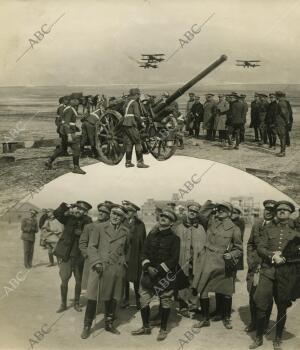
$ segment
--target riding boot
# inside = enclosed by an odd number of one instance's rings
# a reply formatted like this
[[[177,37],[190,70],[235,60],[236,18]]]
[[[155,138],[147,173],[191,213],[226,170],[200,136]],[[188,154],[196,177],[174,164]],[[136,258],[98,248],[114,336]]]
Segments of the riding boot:
[[[49,258],[50,265],[49,263],[48,267],[53,266],[54,266],[54,258],[53,254],[49,252],[48,254]]]
[[[269,331],[268,330],[270,319],[272,311],[273,305],[273,300],[272,302],[267,309],[266,313],[265,324],[265,332]]]
[[[126,149],[126,161],[125,166],[128,167],[134,167],[134,164],[132,162],[132,147],[129,151],[129,149]]]
[[[127,308],[129,305],[129,294],[130,286],[129,282],[126,282],[125,285],[124,295],[124,299],[121,305],[121,308]]]
[[[142,148],[137,145],[135,147],[136,152],[137,166],[139,168],[148,168],[149,166],[144,163],[143,156]]]
[[[87,173],[81,169],[79,165],[79,160],[80,156],[73,156],[73,163],[74,167],[72,172],[77,174],[81,174],[83,175]]]
[[[265,317],[261,318],[256,320],[256,337],[253,343],[248,347],[251,349],[255,349],[263,344],[263,335],[265,327]]]
[[[57,313],[60,313],[66,310],[67,308],[67,300],[68,286],[65,286],[61,285],[61,303],[60,307],[57,311]]]
[[[92,323],[95,317],[96,312],[96,308],[97,304],[96,300],[90,300],[90,298],[87,302],[84,320],[84,327],[81,336],[82,339],[85,339],[89,337],[90,335]]]
[[[215,296],[216,303],[216,307],[215,311],[210,314],[210,317],[213,317],[212,321],[218,321],[222,320],[223,316],[223,302],[224,296],[222,294],[218,293],[216,293]]]
[[[117,304],[116,300],[113,299],[109,301],[105,301],[105,330],[114,334],[118,335],[121,333],[114,327],[113,322],[115,320],[115,316]]]
[[[226,329],[232,329],[231,315],[232,305],[232,297],[225,296],[223,300],[224,302],[224,316],[223,323]]]
[[[159,333],[157,337],[158,342],[159,341],[163,341],[162,340],[166,339],[167,335],[167,325],[170,313],[170,308],[162,308],[161,323],[161,325]]]
[[[138,310],[141,308],[140,298],[139,289],[139,281],[135,281],[137,282],[134,282],[134,289],[136,301],[136,306]]]
[[[136,330],[131,332],[131,334],[135,336],[138,335],[147,335],[151,334],[151,329],[149,325],[150,309],[149,305],[146,305],[145,307],[141,309],[141,316],[143,324],[144,325],[140,328]]]
[[[200,297],[200,305],[202,313],[203,319],[203,320],[199,322],[192,326],[195,328],[199,328],[206,327],[210,326],[209,313],[209,298],[205,298],[201,299]]]

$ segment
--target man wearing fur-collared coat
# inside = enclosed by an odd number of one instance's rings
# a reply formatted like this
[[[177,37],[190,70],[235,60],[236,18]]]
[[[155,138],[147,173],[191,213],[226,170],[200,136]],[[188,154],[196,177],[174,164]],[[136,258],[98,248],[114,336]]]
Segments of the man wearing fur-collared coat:
[[[205,251],[201,256],[199,260],[199,265],[193,283],[193,287],[200,295],[200,303],[204,320],[194,325],[195,328],[206,327],[210,325],[209,316],[209,302],[208,293],[213,292],[221,294],[224,298],[224,326],[228,329],[232,329],[231,322],[232,295],[234,292],[234,276],[235,274],[233,270],[227,269],[227,265],[237,262],[243,251],[240,229],[231,221],[230,217],[233,209],[230,203],[224,202],[217,204],[207,201],[200,210],[199,218],[204,227],[207,227],[207,237],[205,245]]]

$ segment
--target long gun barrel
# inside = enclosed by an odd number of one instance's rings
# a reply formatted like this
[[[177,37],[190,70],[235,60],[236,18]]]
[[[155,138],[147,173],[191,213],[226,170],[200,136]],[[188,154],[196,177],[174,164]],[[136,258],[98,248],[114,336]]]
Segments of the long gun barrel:
[[[195,77],[173,93],[173,94],[168,97],[164,103],[161,103],[153,107],[153,111],[155,115],[155,120],[159,120],[163,115],[164,109],[174,101],[181,96],[188,90],[207,75],[215,69],[225,61],[227,60],[227,56],[226,55],[222,55],[222,56],[205,69]]]

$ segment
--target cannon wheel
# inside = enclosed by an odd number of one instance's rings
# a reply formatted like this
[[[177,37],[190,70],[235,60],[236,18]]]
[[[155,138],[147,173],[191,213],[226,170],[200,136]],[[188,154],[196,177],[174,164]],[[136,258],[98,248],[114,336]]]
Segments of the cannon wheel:
[[[177,124],[176,120],[172,118],[172,119],[167,126],[161,126],[157,127],[153,126],[150,126],[147,137],[146,141],[147,147],[150,153],[159,161],[163,161],[168,159],[175,154],[177,147],[178,143],[177,134]]]
[[[123,139],[121,129],[121,124],[123,117],[119,112],[112,110],[106,110],[100,117],[99,121],[96,127],[96,147],[99,153],[101,160],[105,163],[109,165],[115,165],[119,163],[124,157],[125,151],[123,143]]]

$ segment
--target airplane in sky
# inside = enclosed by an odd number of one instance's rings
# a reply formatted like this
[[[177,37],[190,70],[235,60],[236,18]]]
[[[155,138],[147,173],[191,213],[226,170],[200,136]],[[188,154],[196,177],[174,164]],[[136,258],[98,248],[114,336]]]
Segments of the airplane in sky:
[[[241,66],[245,68],[250,68],[250,67],[254,68],[258,66],[260,66],[260,64],[256,64],[262,61],[258,60],[236,60],[236,66]]]

